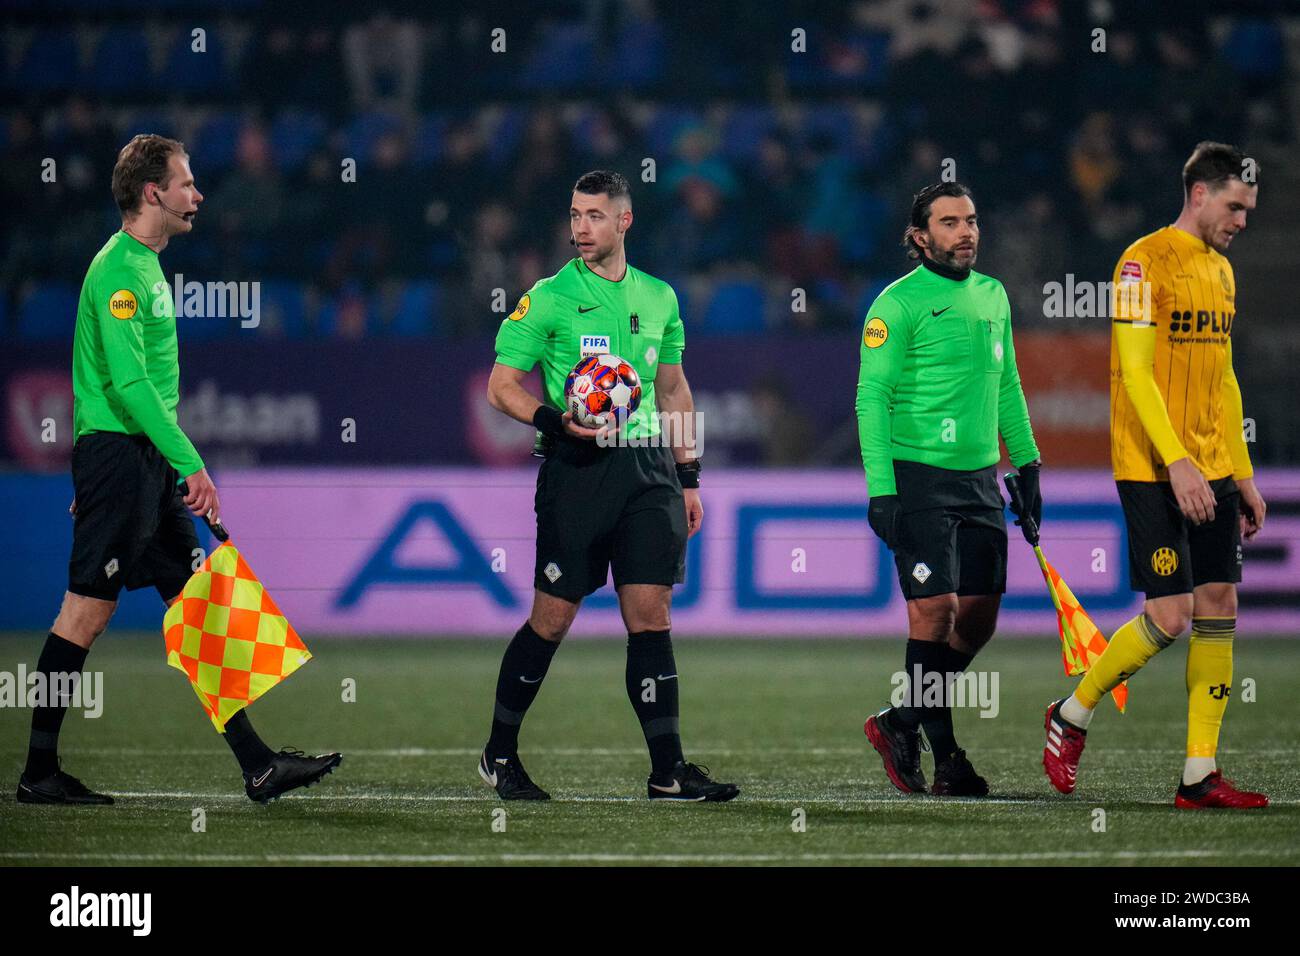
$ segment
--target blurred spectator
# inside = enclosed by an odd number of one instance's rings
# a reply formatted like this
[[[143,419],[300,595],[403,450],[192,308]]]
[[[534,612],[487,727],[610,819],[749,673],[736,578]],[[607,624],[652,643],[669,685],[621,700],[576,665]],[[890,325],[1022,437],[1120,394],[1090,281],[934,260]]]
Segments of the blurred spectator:
[[[810,462],[812,447],[812,437],[815,433],[812,421],[802,414],[784,379],[775,373],[769,373],[755,382],[751,396],[753,412],[760,424],[757,433],[761,436],[762,464],[771,467],[782,467],[804,465]]]
[[[398,19],[386,12],[379,12],[363,23],[353,23],[344,33],[344,52],[353,103],[359,109],[384,108],[413,113],[417,104],[422,57],[422,40],[420,26],[414,20]]]

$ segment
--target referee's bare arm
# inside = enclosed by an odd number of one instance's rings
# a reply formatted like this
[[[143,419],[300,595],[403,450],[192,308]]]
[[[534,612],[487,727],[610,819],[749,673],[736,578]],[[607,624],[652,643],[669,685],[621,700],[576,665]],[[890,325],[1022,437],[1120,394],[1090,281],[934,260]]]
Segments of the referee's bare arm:
[[[656,374],[655,391],[659,412],[664,414],[676,433],[671,436],[671,449],[677,463],[686,463],[698,457],[696,445],[698,441],[695,429],[686,429],[685,424],[694,414],[693,397],[681,364],[660,363]]]
[[[500,363],[495,363],[489,378],[487,393],[488,400],[492,407],[522,423],[532,425],[537,410],[543,403],[523,387],[522,381],[528,372]],[[593,440],[598,434],[598,429],[591,429],[573,423],[571,413],[566,410],[563,415],[566,431],[573,436]]]

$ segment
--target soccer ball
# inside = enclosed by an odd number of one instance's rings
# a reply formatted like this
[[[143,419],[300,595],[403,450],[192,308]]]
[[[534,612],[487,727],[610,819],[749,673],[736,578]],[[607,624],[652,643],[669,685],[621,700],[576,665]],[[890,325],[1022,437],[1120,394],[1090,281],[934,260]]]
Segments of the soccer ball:
[[[637,410],[641,399],[641,388],[638,375],[631,365],[616,355],[604,354],[597,356],[587,356],[580,360],[567,377],[564,391],[566,403],[574,422],[588,428],[621,425]]]

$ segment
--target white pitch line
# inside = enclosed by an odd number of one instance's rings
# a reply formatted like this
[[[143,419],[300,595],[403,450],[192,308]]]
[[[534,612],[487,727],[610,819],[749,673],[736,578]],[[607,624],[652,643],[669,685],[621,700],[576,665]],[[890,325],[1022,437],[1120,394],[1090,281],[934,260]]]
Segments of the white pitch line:
[[[692,748],[695,753],[710,756],[754,756],[773,755],[850,756],[870,753],[864,741],[863,746],[846,747],[760,748],[740,748],[699,746]],[[216,748],[181,748],[177,749],[70,747],[61,751],[66,755],[143,756],[200,756],[226,754],[228,750]],[[344,756],[389,757],[481,757],[482,748],[439,748],[405,747],[350,749],[343,751]],[[529,748],[528,753],[537,756],[577,756],[581,757],[644,756],[645,748],[544,748]],[[1105,755],[1128,756],[1156,756],[1183,755],[1182,747],[1172,747],[1168,749],[1136,748],[1099,749]],[[1276,756],[1300,756],[1300,746],[1295,748],[1265,749],[1219,749],[1219,755]],[[977,754],[1026,754],[1037,757],[1037,748],[992,747],[979,749]]]
[[[765,795],[742,795],[741,802],[751,804],[778,804],[783,806],[820,805],[863,806],[886,805],[896,807],[911,805],[939,806],[956,804],[965,805],[1036,805],[1059,807],[1073,805],[1044,794],[1042,798],[1003,797],[967,798],[917,796],[859,797],[796,797]],[[313,793],[297,795],[306,801],[378,801],[428,803],[496,803],[496,798],[488,795],[474,796],[439,794],[357,793]],[[111,795],[124,798],[159,799],[195,799],[242,802],[248,798],[232,792],[223,793],[179,791],[114,791]],[[570,796],[552,798],[552,803],[633,804],[650,802],[646,798],[637,796]],[[1272,799],[1271,806],[1300,805],[1300,799]],[[1172,807],[1172,801],[1143,801],[1151,807]],[[676,806],[680,802],[662,801]]]
[[[633,854],[625,853],[511,854],[139,854],[88,851],[74,853],[0,852],[0,858],[15,860],[109,860],[121,862],[251,863],[628,863],[770,863],[861,862],[1006,863],[1057,860],[1122,860],[1234,858],[1286,858],[1296,854],[1275,850],[1152,850],[1134,851],[1075,851],[1020,853],[921,853],[693,854]]]

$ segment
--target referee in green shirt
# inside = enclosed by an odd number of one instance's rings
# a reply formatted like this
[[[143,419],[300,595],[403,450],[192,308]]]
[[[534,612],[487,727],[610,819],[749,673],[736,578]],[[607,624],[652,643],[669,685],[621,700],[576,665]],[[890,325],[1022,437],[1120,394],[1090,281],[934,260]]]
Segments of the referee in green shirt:
[[[153,586],[167,604],[173,603],[190,577],[199,545],[191,514],[219,521],[220,505],[216,489],[192,443],[178,425],[179,369],[174,303],[158,259],[172,237],[189,233],[203,197],[196,186],[183,144],[157,135],[137,135],[121,150],[112,174],[112,192],[122,215],[122,226],[94,257],[84,279],[77,310],[73,349],[74,439],[72,462],[74,526],[67,593],[36,665],[50,688],[52,675],[80,675],[91,643],[105,630],[121,591]],[[242,710],[226,724],[225,737],[240,764],[248,796],[261,803],[321,778],[342,760],[338,753],[307,757],[288,752],[274,753],[261,741]],[[34,708],[28,756],[16,793],[18,802],[32,804],[112,804],[112,797],[94,792],[61,769],[57,755],[58,736],[67,709],[65,700],[48,700]]]
[[[626,689],[652,758],[646,793],[651,800],[728,801],[739,793],[737,786],[709,780],[707,769],[684,760],[679,733],[678,675],[669,634],[672,585],[683,581],[686,540],[700,528],[699,459],[684,441],[688,433],[677,424],[664,436],[659,418],[661,412],[682,419],[695,413],[682,365],[685,336],[674,289],[627,263],[624,241],[633,219],[628,181],[618,173],[600,170],[584,174],[575,184],[570,211],[572,242],[579,254],[553,276],[537,282],[501,324],[487,398],[496,409],[536,428],[546,457],[539,470],[535,500],[537,527],[534,603],[529,617],[508,645],[499,671],[490,737],[480,760],[479,775],[503,799],[545,800],[550,796],[530,779],[517,755],[520,725],[583,599],[605,584],[611,567],[627,635]],[[602,354],[616,354],[632,365],[642,384],[641,404],[609,443],[597,431],[579,426],[564,409],[565,379],[582,357]],[[540,362],[545,399],[541,400],[523,387],[523,379]]]
[[[868,523],[893,553],[908,613],[909,637],[905,656],[908,692],[903,706],[888,708],[867,719],[864,731],[882,758],[891,783],[904,792],[927,791],[920,763],[920,730],[924,730],[935,760],[934,795],[985,796],[989,789],[956,743],[947,689],[993,635],[1006,577],[1007,537],[996,471],[1001,433],[1012,463],[1020,470],[1028,512],[1040,522],[1039,458],[1016,365],[1007,295],[1000,281],[973,271],[980,235],[971,191],[957,182],[929,186],[915,196],[903,245],[920,266],[887,287],[872,304],[864,325],[856,409],[870,500]],[[941,702],[923,691],[945,687]]]

